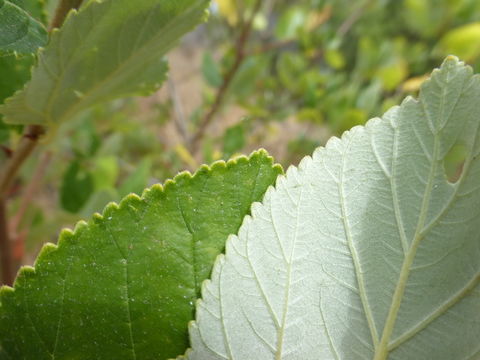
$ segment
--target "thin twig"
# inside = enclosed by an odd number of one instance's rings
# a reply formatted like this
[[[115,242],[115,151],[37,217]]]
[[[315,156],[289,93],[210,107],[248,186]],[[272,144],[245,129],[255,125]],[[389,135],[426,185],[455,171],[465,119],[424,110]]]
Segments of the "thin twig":
[[[215,99],[210,109],[201,120],[196,133],[191,142],[191,150],[192,154],[196,154],[200,143],[207,129],[214,117],[221,107],[233,79],[246,57],[245,49],[252,30],[253,22],[256,15],[260,9],[263,0],[257,0],[255,4],[248,20],[244,23],[235,48],[236,49],[234,62],[232,66],[224,76],[222,84],[216,94]]]
[[[181,136],[185,144],[189,142],[189,138],[183,106],[176,90],[176,86],[171,73],[170,72],[167,83],[169,95],[172,101],[174,112],[174,124],[178,132]]]
[[[8,230],[7,218],[6,209],[5,199],[0,199],[0,257],[1,267],[2,283],[8,285],[12,285],[14,280],[13,260],[10,241]]]
[[[47,151],[42,154],[41,158],[36,167],[29,183],[25,188],[23,192],[21,201],[18,210],[15,215],[10,222],[9,228],[14,238],[15,238],[20,229],[21,224],[25,214],[29,207],[33,199],[38,192],[39,189],[42,184],[42,180],[44,177],[47,169],[52,157],[51,151]]]
[[[270,52],[276,50],[281,50],[285,48],[292,47],[292,46],[297,44],[299,40],[295,39],[288,39],[276,42],[268,43],[261,47],[252,51],[250,55],[259,55]]]
[[[10,159],[9,158],[0,176],[0,247],[2,263],[2,283],[8,285],[13,284],[13,263],[7,217],[7,211],[6,204],[11,187],[21,166],[34,150],[39,138],[44,132],[44,127],[32,125],[27,127],[21,139],[17,148]]]
[[[11,187],[21,167],[27,158],[31,155],[37,144],[39,139],[45,132],[45,127],[38,125],[30,125],[25,128],[24,133],[17,147],[1,171],[0,177],[0,257],[2,261],[1,268],[2,272],[1,282],[7,285],[12,285],[14,274],[13,263],[8,225],[7,216],[7,201]],[[50,31],[61,26],[70,10],[74,8],[78,8],[81,4],[83,0],[61,0],[54,17],[49,27]]]
[[[3,169],[2,173],[0,175],[0,198],[5,199],[8,197],[8,193],[21,166],[30,155],[36,146],[39,138],[44,134],[45,130],[42,126],[34,125],[29,125],[26,129],[18,145],[11,158],[7,162]]]
[[[349,32],[352,27],[362,16],[365,10],[371,5],[372,1],[373,0],[366,0],[366,1],[355,9],[345,21],[341,24],[336,33],[336,37],[338,38],[342,38]]]

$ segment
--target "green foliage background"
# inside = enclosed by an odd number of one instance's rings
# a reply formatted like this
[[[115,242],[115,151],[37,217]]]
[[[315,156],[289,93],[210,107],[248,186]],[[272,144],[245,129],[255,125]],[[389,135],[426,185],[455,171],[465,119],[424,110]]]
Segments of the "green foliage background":
[[[252,32],[245,46],[245,57],[228,90],[223,105],[212,121],[198,151],[192,152],[184,138],[194,135],[203,116],[212,107],[215,97],[236,57],[235,45],[243,24],[253,11],[255,1],[218,0],[212,2],[210,20],[184,39],[181,45],[170,54],[170,79],[159,92],[148,98],[128,98],[95,107],[63,125],[47,138],[23,170],[19,190],[31,183],[39,163],[47,152],[49,158],[45,176],[17,230],[16,252],[19,263],[30,263],[43,242],[56,240],[60,224],[71,226],[79,218],[89,217],[110,201],[117,201],[130,192],[140,193],[147,186],[172,177],[183,169],[195,170],[199,164],[227,158],[264,146],[283,165],[295,163],[329,138],[382,113],[409,94],[415,94],[428,73],[447,55],[453,53],[469,63],[477,73],[480,69],[480,3],[475,0],[365,0],[353,2],[349,0],[265,0],[254,18]],[[10,96],[29,78],[33,56],[0,55],[0,100]],[[51,17],[57,1],[24,0],[14,2],[26,9],[46,25]],[[13,147],[19,137],[18,127],[7,127],[1,124],[0,135],[3,148]],[[14,215],[21,206],[21,196],[14,197],[9,210]]]

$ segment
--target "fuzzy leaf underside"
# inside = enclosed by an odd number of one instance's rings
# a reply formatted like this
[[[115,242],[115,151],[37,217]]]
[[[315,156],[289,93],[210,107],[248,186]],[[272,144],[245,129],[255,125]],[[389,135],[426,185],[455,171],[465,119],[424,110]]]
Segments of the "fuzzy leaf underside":
[[[0,0],[0,52],[7,53],[15,53],[27,54],[35,52],[41,46],[45,45],[48,39],[47,32],[43,25],[35,19],[13,1],[4,0]]]
[[[129,195],[118,205],[112,204],[87,223],[81,221],[73,231],[66,230],[62,232],[57,246],[50,244],[44,247],[35,264],[35,268],[25,267],[20,271],[13,288],[3,287],[0,292],[0,339],[7,358],[32,360],[55,359],[149,359],[162,360],[185,351],[188,346],[188,322],[193,319],[194,303],[199,296],[201,282],[209,276],[216,256],[223,251],[227,235],[237,232],[243,218],[249,211],[252,202],[261,200],[264,193],[282,171],[263,150],[249,156],[202,167],[193,175],[182,173],[162,186],[156,185],[144,192],[143,196]]]
[[[56,125],[89,107],[102,102],[125,96],[149,94],[158,89],[165,77],[167,66],[163,57],[168,50],[174,46],[178,39],[205,19],[208,0],[180,0],[170,1],[148,0],[90,0],[78,11],[71,11],[62,27],[53,31],[49,44],[38,55],[38,63],[33,71],[31,80],[26,87],[7,100],[0,111],[5,117],[5,121],[14,124],[27,124]]]
[[[480,183],[480,131],[480,77],[451,55],[423,86],[418,99],[408,98],[398,107],[393,108],[382,117],[370,120],[365,127],[355,127],[302,161],[298,168],[291,167],[266,194],[262,203],[252,206],[252,216],[247,216],[237,236],[231,236],[227,242],[225,256],[220,256],[214,267],[211,281],[206,281],[202,288],[203,299],[197,303],[196,321],[190,324],[192,349],[178,359],[200,360],[231,359],[239,360],[260,359],[349,360],[353,359],[398,360],[422,359],[431,360],[480,359]],[[451,149],[460,143],[467,151],[461,175],[455,183],[448,182],[444,169],[444,159]]]

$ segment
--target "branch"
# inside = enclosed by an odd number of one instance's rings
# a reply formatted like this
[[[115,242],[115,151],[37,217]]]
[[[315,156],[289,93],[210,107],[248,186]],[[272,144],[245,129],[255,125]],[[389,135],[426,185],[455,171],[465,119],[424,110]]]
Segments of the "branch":
[[[60,28],[62,26],[64,21],[70,10],[74,9],[78,9],[81,5],[83,1],[84,0],[61,0],[55,12],[55,14],[51,23],[49,27],[49,31],[50,31],[56,28]]]
[[[350,30],[355,23],[361,18],[364,13],[365,10],[371,5],[373,1],[371,0],[366,0],[365,2],[352,11],[349,17],[341,24],[336,33],[336,37],[339,38],[343,38]]]
[[[234,77],[242,64],[246,56],[245,49],[252,30],[254,18],[260,9],[262,2],[261,0],[257,0],[248,20],[244,23],[235,47],[236,50],[234,62],[232,66],[224,76],[222,84],[216,94],[215,99],[210,109],[201,120],[197,131],[191,142],[191,151],[193,155],[197,152],[200,142],[204,136],[207,129],[211,122],[223,103],[226,95]]]
[[[189,138],[188,131],[186,125],[185,115],[184,113],[183,106],[176,90],[176,86],[172,74],[169,74],[167,82],[168,89],[169,95],[171,99],[174,111],[174,117],[173,115],[174,124],[178,132],[181,136],[184,142],[187,143]]]
[[[39,189],[42,184],[42,180],[44,177],[47,169],[52,157],[52,153],[49,150],[43,153],[41,158],[36,167],[28,185],[26,187],[23,192],[21,201],[18,210],[15,215],[10,222],[9,228],[14,238],[18,234],[23,218],[29,207],[33,199],[38,192]]]
[[[0,198],[0,259],[1,267],[2,283],[8,285],[12,285],[14,280],[13,261],[10,241],[8,231],[6,208],[5,200]]]
[[[34,125],[29,125],[26,129],[16,149],[11,157],[7,162],[0,176],[0,199],[6,199],[13,182],[20,168],[24,162],[32,152],[37,144],[39,138],[46,132],[42,126]]]
[[[0,251],[2,276],[1,282],[8,285],[12,285],[14,278],[14,271],[7,217],[7,204],[6,204],[11,187],[21,167],[27,158],[31,155],[37,144],[39,139],[45,132],[45,127],[38,125],[30,125],[25,128],[24,133],[18,145],[13,154],[7,161],[0,174]],[[54,17],[49,27],[50,31],[61,26],[69,11],[74,8],[78,8],[81,4],[83,0],[61,0]]]
[[[38,139],[44,132],[44,128],[40,126],[32,125],[27,127],[23,135],[17,148],[11,157],[7,162],[0,176],[0,245],[2,268],[2,283],[9,285],[13,284],[13,263],[8,225],[6,202],[13,182],[21,166],[33,151],[38,141]]]

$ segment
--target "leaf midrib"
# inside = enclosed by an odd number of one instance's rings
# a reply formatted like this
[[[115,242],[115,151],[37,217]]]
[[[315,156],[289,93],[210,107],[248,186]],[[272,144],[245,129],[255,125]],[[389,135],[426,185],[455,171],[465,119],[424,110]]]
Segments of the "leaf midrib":
[[[404,293],[409,277],[413,262],[415,258],[419,244],[427,233],[423,232],[432,194],[434,180],[439,161],[438,159],[440,148],[440,135],[441,130],[437,130],[431,129],[434,136],[434,144],[432,154],[432,161],[428,178],[423,197],[418,220],[412,242],[403,262],[386,320],[380,343],[375,352],[374,360],[386,360],[390,351],[389,345],[391,336],[393,332],[398,314],[403,298]],[[441,105],[441,114],[445,117],[445,110],[446,88],[442,90]],[[422,102],[421,105],[428,119],[428,110]],[[446,81],[448,84],[448,73]]]
[[[122,70],[139,58],[143,58],[150,53],[148,50],[152,44],[159,42],[159,37],[169,37],[164,32],[175,32],[178,27],[184,24],[178,24],[178,26],[168,26],[172,23],[175,23],[175,19],[184,17],[197,9],[199,6],[191,6],[184,13],[180,14],[176,17],[171,18],[171,20],[162,26],[151,39],[144,43],[140,50],[137,50],[139,45],[135,45],[131,55],[120,64],[102,80],[85,92],[81,100],[67,108],[59,118],[58,122],[70,117],[77,111],[81,110],[92,102],[91,99],[96,92],[101,92],[102,88],[112,80],[116,78],[118,74],[123,74]],[[52,108],[58,95],[60,84],[63,78],[67,68],[70,65],[63,65],[62,70],[57,81],[44,111],[39,111],[47,120],[50,124],[55,122],[52,116]],[[162,46],[164,53],[176,40],[175,38]],[[67,62],[69,64],[74,55],[71,55]],[[79,45],[75,51],[75,52],[82,47]],[[137,42],[140,36],[138,35]],[[87,42],[86,39],[83,43]]]
[[[281,360],[283,351],[283,344],[285,333],[286,323],[288,312],[290,299],[292,270],[296,244],[297,240],[299,223],[298,222],[300,215],[300,205],[302,202],[303,188],[300,193],[298,202],[297,207],[297,212],[295,228],[294,236],[292,246],[287,264],[288,267],[287,272],[287,282],[285,292],[285,299],[283,308],[283,312],[282,321],[278,330],[277,333],[278,342],[277,349],[275,356],[275,360]],[[288,192],[288,187],[286,191]]]
[[[388,351],[392,351],[400,345],[412,337],[417,333],[426,327],[437,318],[443,314],[477,286],[480,282],[480,271],[478,271],[469,282],[434,311],[423,319],[416,325],[392,341],[388,347]],[[422,228],[420,232],[420,238],[424,238],[435,225],[436,225],[451,206],[453,202],[457,199],[458,191],[462,184],[466,176],[469,172],[470,167],[474,158],[472,153],[465,161],[462,173],[455,186],[455,188],[447,202],[435,218]],[[472,145],[472,149],[475,149],[477,144],[477,137]],[[479,127],[477,127],[474,132],[478,132]]]

